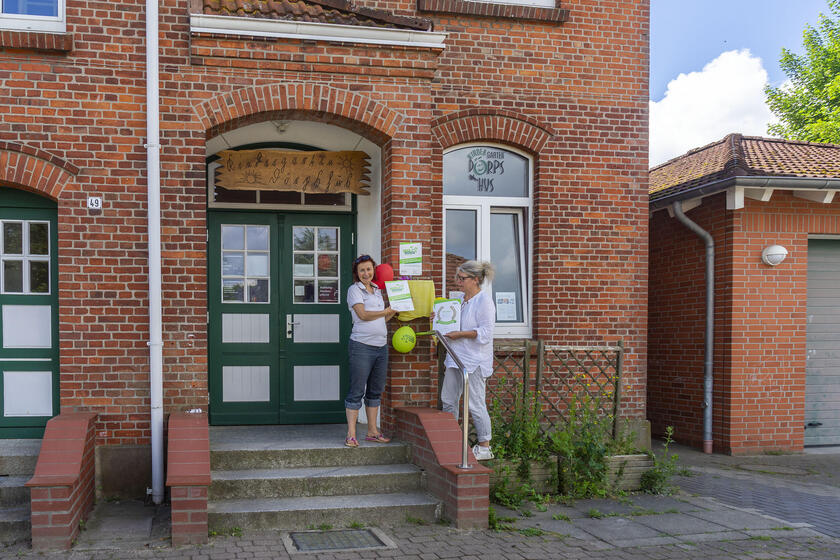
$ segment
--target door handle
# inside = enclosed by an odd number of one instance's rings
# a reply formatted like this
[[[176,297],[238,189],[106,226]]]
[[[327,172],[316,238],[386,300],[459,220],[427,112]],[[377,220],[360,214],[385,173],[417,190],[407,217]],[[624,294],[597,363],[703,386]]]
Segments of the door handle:
[[[286,314],[286,337],[289,339],[293,338],[294,334],[294,325],[300,325],[300,322],[294,322],[292,314]]]
[[[820,422],[819,422],[811,421],[813,422],[808,422],[806,425],[806,427],[818,427],[824,425]]]

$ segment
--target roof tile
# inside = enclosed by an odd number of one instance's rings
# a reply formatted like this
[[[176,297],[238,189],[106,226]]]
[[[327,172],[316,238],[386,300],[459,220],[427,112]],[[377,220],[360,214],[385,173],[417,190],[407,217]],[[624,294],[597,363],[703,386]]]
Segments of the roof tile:
[[[203,14],[246,17],[268,19],[325,23],[344,25],[419,30],[431,30],[432,26],[430,19],[416,18],[395,15],[387,11],[369,8],[359,7],[347,0],[203,0]]]
[[[771,138],[754,137],[731,134],[721,140],[690,151],[683,155],[650,169],[649,196],[652,201],[672,195],[725,178],[740,176],[762,176],[836,178],[840,177],[840,145],[805,142]]]

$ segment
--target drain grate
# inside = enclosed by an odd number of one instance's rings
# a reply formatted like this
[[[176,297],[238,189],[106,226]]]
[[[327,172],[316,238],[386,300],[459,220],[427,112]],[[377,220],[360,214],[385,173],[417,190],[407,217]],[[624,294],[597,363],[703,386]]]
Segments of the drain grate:
[[[302,553],[311,552],[365,550],[389,548],[394,548],[393,542],[385,536],[382,532],[375,528],[369,529],[355,529],[320,531],[305,531],[289,533],[286,542],[287,551],[291,553],[297,552]]]

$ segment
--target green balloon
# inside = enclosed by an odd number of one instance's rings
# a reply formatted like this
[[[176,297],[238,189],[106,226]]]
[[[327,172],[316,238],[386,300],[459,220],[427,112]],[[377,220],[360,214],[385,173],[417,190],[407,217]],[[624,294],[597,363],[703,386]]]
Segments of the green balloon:
[[[397,352],[404,353],[410,352],[414,347],[416,343],[416,337],[413,329],[409,326],[403,326],[396,330],[392,337],[392,346]]]

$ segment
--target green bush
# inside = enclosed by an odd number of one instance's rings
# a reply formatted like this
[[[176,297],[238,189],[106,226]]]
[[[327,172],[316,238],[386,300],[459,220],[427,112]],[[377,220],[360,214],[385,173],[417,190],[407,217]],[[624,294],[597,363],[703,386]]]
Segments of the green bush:
[[[507,393],[515,400],[512,409],[506,414],[499,399],[494,397],[490,412],[494,432],[493,451],[497,459],[494,464],[498,481],[491,490],[491,497],[498,503],[516,508],[525,499],[539,500],[543,498],[533,489],[530,467],[533,463],[551,464],[560,456],[559,479],[555,485],[563,495],[576,498],[608,495],[606,456],[635,452],[632,435],[625,431],[624,437],[613,439],[613,415],[604,412],[601,399],[585,395],[580,399],[572,398],[568,408],[566,422],[559,428],[552,428],[545,423],[539,394],[527,393],[523,395],[521,383],[512,384],[502,377],[499,384],[501,394]]]

